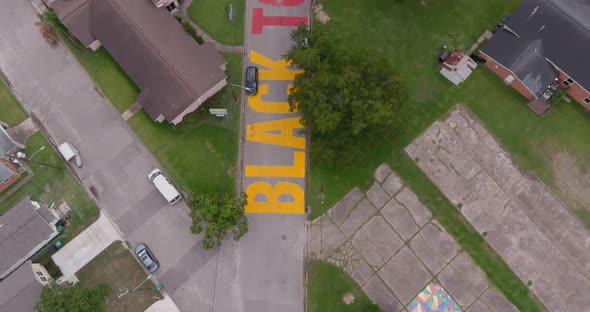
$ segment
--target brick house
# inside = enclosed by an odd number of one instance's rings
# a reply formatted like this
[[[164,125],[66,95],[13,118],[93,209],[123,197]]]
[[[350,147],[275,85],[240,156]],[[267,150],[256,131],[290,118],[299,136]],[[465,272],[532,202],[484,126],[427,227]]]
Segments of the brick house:
[[[575,100],[590,111],[590,0],[523,0],[515,12],[501,22],[494,35],[480,50],[479,56],[486,60],[486,66],[503,79],[506,84],[510,85],[530,101],[547,100],[556,88],[562,88]]]

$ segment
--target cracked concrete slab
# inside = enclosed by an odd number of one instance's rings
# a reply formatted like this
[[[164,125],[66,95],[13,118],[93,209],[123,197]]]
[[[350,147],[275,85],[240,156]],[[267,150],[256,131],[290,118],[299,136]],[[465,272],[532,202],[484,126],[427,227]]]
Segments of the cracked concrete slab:
[[[363,199],[358,205],[357,207],[352,210],[349,216],[340,227],[343,233],[348,237],[352,236],[370,217],[376,213],[376,211],[372,204],[366,199]]]
[[[399,203],[403,204],[411,213],[418,226],[423,226],[432,216],[430,211],[421,203],[416,195],[409,188],[405,187],[395,197]]]
[[[472,262],[470,258],[463,255],[456,256],[459,251],[458,244],[434,221],[428,221],[431,217],[430,212],[418,199],[411,189],[403,186],[403,181],[394,173],[382,168],[388,175],[381,174],[385,184],[392,178],[399,198],[391,198],[381,210],[375,208],[369,200],[375,194],[366,196],[356,187],[323,216],[313,221],[309,228],[311,235],[319,238],[311,237],[309,242],[312,255],[335,264],[346,271],[384,311],[407,311],[403,305],[407,305],[431,282],[440,284],[432,275],[437,275],[447,266],[458,276],[447,276],[448,280],[455,282],[455,291],[467,291],[471,293],[482,293],[487,287],[487,279]],[[454,293],[448,289],[446,291],[454,298]],[[397,201],[402,200],[410,209]],[[415,222],[417,216],[421,227]],[[374,187],[379,185],[376,181]]]
[[[417,225],[407,209],[398,203],[395,199],[392,199],[382,208],[381,213],[385,218],[401,236],[405,240],[407,240],[413,236],[419,229]]]
[[[367,294],[376,304],[380,306],[383,311],[399,312],[404,308],[397,299],[389,290],[383,282],[377,275],[374,275],[363,289]]]
[[[459,248],[457,244],[451,236],[442,230],[442,227],[435,225],[431,223],[426,224],[420,233],[432,250],[442,257],[446,261],[444,262],[449,262],[457,253]]]
[[[322,225],[322,229],[321,233],[322,243],[320,255],[320,258],[325,259],[329,256],[341,245],[346,241],[346,238],[336,226],[330,219],[330,218],[325,215],[321,219]]]
[[[367,192],[367,196],[369,199],[377,209],[380,209],[387,202],[392,198],[384,191],[379,183],[375,182],[372,186]]]
[[[389,287],[395,293],[402,303],[407,304],[420,292],[431,279],[431,275],[414,254],[407,247],[403,247],[389,262],[385,264],[378,274]]]
[[[385,181],[385,180],[392,172],[391,168],[386,164],[382,164],[375,170],[374,175],[374,177],[377,182],[382,183]]]
[[[464,307],[471,305],[477,298],[481,293],[476,292],[472,287],[470,283],[464,279],[460,272],[451,266],[448,266],[443,269],[443,271],[439,274],[438,279],[446,290],[448,290],[456,300],[458,304]]]
[[[518,309],[511,303],[498,291],[490,288],[478,299],[487,304],[491,311],[496,312],[518,312]],[[476,312],[477,310],[472,309],[471,312]]]
[[[401,190],[404,185],[402,180],[394,173],[393,173],[389,175],[389,176],[382,184],[383,189],[391,196],[395,195],[395,194]]]
[[[355,188],[351,191],[342,199],[330,209],[327,213],[337,225],[341,225],[348,216],[350,212],[360,201],[363,197],[363,193],[357,188]]]
[[[368,263],[372,266],[378,268],[382,266],[388,260],[399,250],[404,243],[385,220],[380,216],[374,216],[358,231],[357,231],[352,240],[354,246],[361,252]]]
[[[447,263],[443,258],[434,251],[422,236],[418,234],[411,240],[410,245],[411,248],[424,263],[429,270],[434,274],[438,274]]]
[[[464,106],[457,106],[445,120],[436,122],[411,144],[405,150],[416,161],[418,165],[458,208],[475,229],[484,235],[485,239],[525,283],[532,283],[530,288],[551,311],[574,311],[584,309],[590,305],[590,297],[584,295],[590,292],[590,254],[587,249],[590,239],[590,234],[547,187],[533,177],[521,173],[509,156],[473,115]]]
[[[375,272],[365,261],[361,259],[356,266],[355,266],[351,275],[353,278],[359,285],[364,286],[367,281],[375,274]]]
[[[472,290],[477,294],[481,294],[489,287],[487,279],[484,272],[478,267],[474,263],[467,253],[463,253],[458,256],[451,262],[451,266],[458,272],[459,272],[465,282],[469,284]]]

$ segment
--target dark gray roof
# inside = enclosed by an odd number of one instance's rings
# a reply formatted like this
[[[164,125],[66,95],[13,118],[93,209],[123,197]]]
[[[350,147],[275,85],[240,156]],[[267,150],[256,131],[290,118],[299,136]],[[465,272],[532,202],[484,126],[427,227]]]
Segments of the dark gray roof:
[[[7,166],[5,163],[1,162],[0,163],[0,183],[1,183],[7,180],[14,175],[15,175],[15,172],[8,167]]]
[[[4,155],[8,153],[14,148],[16,147],[15,143],[14,142],[10,137],[2,126],[0,126],[0,156]]]
[[[520,5],[504,24],[508,27],[498,30],[494,36],[485,44],[481,51],[512,71],[530,89],[539,96],[558,75],[547,59],[554,63],[574,80],[586,89],[590,91],[590,59],[587,54],[590,49],[590,0],[523,0]]]
[[[162,8],[156,8],[150,0],[56,0],[51,6],[58,12],[58,16],[65,15],[77,5],[63,2],[73,2],[87,6],[89,20],[87,24],[81,22],[73,23],[70,27],[84,27],[88,24],[92,37],[97,38],[141,90],[136,100],[154,120],[162,114],[169,122],[175,118],[209,90],[227,77],[221,68],[226,62],[211,44],[200,45],[188,34],[168,11]],[[69,29],[75,34],[75,30]]]
[[[10,210],[0,217],[0,278],[3,278],[25,261],[57,234],[54,227],[49,225],[44,218],[48,216],[45,212],[39,213],[28,196],[27,196],[10,209]],[[48,209],[45,205],[38,209]]]
[[[0,282],[0,312],[31,312],[36,311],[35,307],[40,298],[43,286],[35,279],[30,262],[28,262],[22,265],[5,279]]]
[[[90,33],[89,14],[89,6],[88,4],[89,0],[64,0],[60,1],[54,1],[51,5],[61,22],[86,46],[88,46],[97,39]]]

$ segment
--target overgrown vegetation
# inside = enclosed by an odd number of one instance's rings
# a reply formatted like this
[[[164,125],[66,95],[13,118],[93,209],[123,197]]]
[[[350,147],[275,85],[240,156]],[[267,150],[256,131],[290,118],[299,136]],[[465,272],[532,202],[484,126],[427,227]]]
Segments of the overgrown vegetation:
[[[284,57],[305,72],[296,77],[293,90],[289,95],[289,102],[291,109],[302,113],[302,124],[306,127],[311,143],[310,153],[312,158],[317,162],[325,163],[348,164],[354,159],[363,155],[365,151],[394,138],[403,120],[398,118],[398,110],[406,98],[406,92],[390,62],[378,50],[352,50],[345,47],[337,40],[326,35],[325,25],[319,23],[310,30],[303,23],[290,34],[294,44]]]
[[[38,312],[67,312],[71,311],[84,312],[101,312],[105,311],[105,298],[108,294],[110,290],[109,286],[103,284],[90,288],[84,288],[77,284],[66,283],[59,285],[53,283],[44,287],[42,292],[40,301],[37,306]]]
[[[92,288],[102,285],[108,285],[110,289],[105,299],[106,312],[143,312],[158,300],[162,299],[162,296],[156,292],[156,287],[144,270],[128,249],[125,248],[121,242],[114,242],[76,273],[79,280],[79,285],[83,288]],[[73,312],[78,310],[69,310]],[[120,297],[118,295],[125,294]]]
[[[214,193],[210,194],[196,194],[190,197],[187,203],[191,210],[191,214],[193,221],[191,228],[191,232],[195,234],[200,234],[204,229],[205,234],[202,243],[203,248],[210,249],[220,245],[227,232],[232,232],[234,240],[239,240],[248,230],[248,222],[245,213],[245,207],[247,204],[247,195],[243,193],[236,199],[231,192],[227,194]]]
[[[202,44],[204,43],[204,39],[199,35],[198,35],[196,31],[188,21],[183,20],[181,16],[177,14],[173,16],[175,17],[175,19],[182,25],[183,29],[193,37],[197,43]]]

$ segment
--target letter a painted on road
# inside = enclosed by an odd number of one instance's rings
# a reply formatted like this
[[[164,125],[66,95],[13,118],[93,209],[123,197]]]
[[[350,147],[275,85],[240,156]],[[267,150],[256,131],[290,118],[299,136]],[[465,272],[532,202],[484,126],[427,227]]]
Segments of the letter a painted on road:
[[[292,166],[268,165],[264,165],[260,166],[256,165],[247,165],[245,169],[245,177],[290,177],[301,178],[305,177],[305,152],[293,152],[293,158],[294,158]]]
[[[300,137],[294,136],[294,130],[303,128],[300,122],[301,117],[290,118],[249,124],[247,125],[247,140],[250,141],[281,146],[285,146],[305,150],[306,145],[306,141],[305,137]]]
[[[246,193],[248,196],[248,204],[245,209],[245,213],[273,213],[296,214],[301,214],[305,213],[304,200],[304,191],[300,186],[294,183],[284,182],[278,182],[274,187],[270,184],[265,182],[257,182],[247,186]],[[282,195],[289,195],[293,200],[289,202],[282,201],[278,201]],[[258,195],[262,195],[266,200],[262,201]]]
[[[288,102],[280,102],[266,101],[262,99],[262,96],[267,95],[269,89],[268,84],[260,84],[258,94],[250,97],[248,102],[250,107],[257,112],[264,113],[272,113],[283,114],[292,113]],[[292,87],[290,83],[287,87],[289,91]]]

